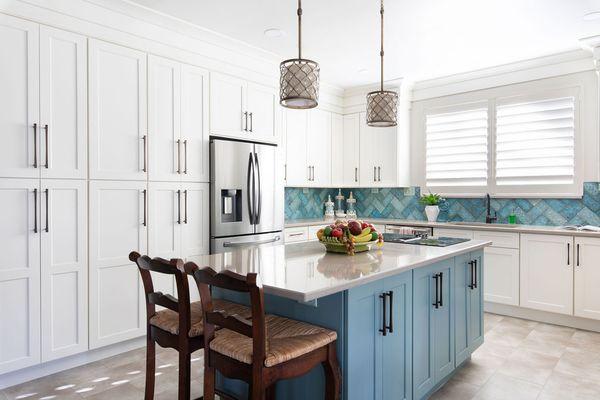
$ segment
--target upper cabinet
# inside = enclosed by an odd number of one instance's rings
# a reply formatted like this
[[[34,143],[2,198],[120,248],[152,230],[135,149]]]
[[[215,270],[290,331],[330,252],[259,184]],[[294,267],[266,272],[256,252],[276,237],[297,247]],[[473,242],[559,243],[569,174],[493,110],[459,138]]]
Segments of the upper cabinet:
[[[309,176],[307,160],[307,141],[308,119],[308,111],[304,110],[295,110],[288,109],[284,110],[286,154],[286,162],[284,168],[286,185],[291,186],[300,186],[307,185],[309,180]]]
[[[13,177],[86,178],[87,130],[87,89],[86,38],[72,33],[58,30],[0,14],[0,45],[3,55],[0,65],[0,87],[2,87],[0,125],[2,132],[0,140],[0,177]]]
[[[269,87],[247,82],[241,79],[217,73],[210,73],[210,134],[217,136],[223,136],[251,140],[273,142],[277,141],[277,132],[275,128],[276,98],[276,91]]]
[[[148,141],[146,112],[147,110],[146,53],[96,40],[89,40],[89,95],[90,179],[146,180],[148,167],[147,152]]]
[[[332,185],[351,187],[359,185],[360,151],[360,145],[359,141],[360,133],[360,129],[359,114],[354,114],[342,116],[333,113],[332,118]]]
[[[207,91],[208,73],[202,69],[155,56],[148,56],[148,167],[149,179],[153,181],[208,181],[208,132]]]
[[[366,124],[366,118],[365,113],[360,113],[360,182],[361,186],[372,187],[383,187],[398,186],[398,162],[397,149],[398,138],[397,127],[390,127],[386,128],[376,127],[371,127]]]

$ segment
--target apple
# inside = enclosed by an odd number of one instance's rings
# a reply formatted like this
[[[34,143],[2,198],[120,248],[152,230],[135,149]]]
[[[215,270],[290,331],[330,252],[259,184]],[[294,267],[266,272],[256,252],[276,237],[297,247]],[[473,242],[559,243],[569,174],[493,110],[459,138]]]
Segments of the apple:
[[[356,221],[350,221],[348,224],[348,228],[351,234],[355,236],[357,236],[361,234],[362,230],[362,226]]]
[[[343,232],[342,229],[338,228],[336,228],[331,232],[331,236],[334,237],[339,238],[343,236]]]
[[[369,224],[365,222],[362,222],[361,227],[363,229],[367,228],[368,226],[369,228]]]

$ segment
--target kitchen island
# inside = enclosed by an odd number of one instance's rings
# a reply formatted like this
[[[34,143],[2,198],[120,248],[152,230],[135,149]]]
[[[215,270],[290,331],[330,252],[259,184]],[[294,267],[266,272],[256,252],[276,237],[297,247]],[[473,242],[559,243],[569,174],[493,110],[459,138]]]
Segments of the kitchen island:
[[[338,332],[338,356],[343,375],[342,398],[355,400],[423,399],[442,386],[483,341],[483,250],[490,242],[472,240],[447,247],[434,247],[387,243],[383,247],[353,256],[325,253],[323,246],[317,242],[240,249],[233,252],[204,256],[198,260],[198,266],[210,266],[217,270],[229,269],[241,274],[257,271],[264,289],[266,311],[330,328]],[[277,398],[291,400],[324,398],[324,376],[322,370],[318,368],[303,377],[277,383]],[[246,396],[246,384],[220,377],[218,386],[238,396]],[[240,302],[248,302],[244,295],[220,292],[214,295]]]

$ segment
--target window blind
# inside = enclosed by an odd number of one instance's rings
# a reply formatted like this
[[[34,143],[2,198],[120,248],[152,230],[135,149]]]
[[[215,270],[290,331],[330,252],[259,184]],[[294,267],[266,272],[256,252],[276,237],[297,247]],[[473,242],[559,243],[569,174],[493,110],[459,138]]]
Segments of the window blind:
[[[496,119],[496,185],[544,185],[573,184],[575,177],[575,97],[563,97],[543,100],[502,105],[497,106]]]
[[[427,187],[476,186],[483,186],[487,185],[488,167],[488,111],[486,107],[462,111],[426,115],[426,183]]]

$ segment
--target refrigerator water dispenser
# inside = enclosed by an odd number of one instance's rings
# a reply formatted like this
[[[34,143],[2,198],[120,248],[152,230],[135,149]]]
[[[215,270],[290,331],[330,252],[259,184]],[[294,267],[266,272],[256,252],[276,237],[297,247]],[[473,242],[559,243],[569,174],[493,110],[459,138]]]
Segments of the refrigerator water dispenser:
[[[242,221],[242,202],[241,190],[231,189],[221,189],[221,222],[225,223],[230,222],[237,222]]]

